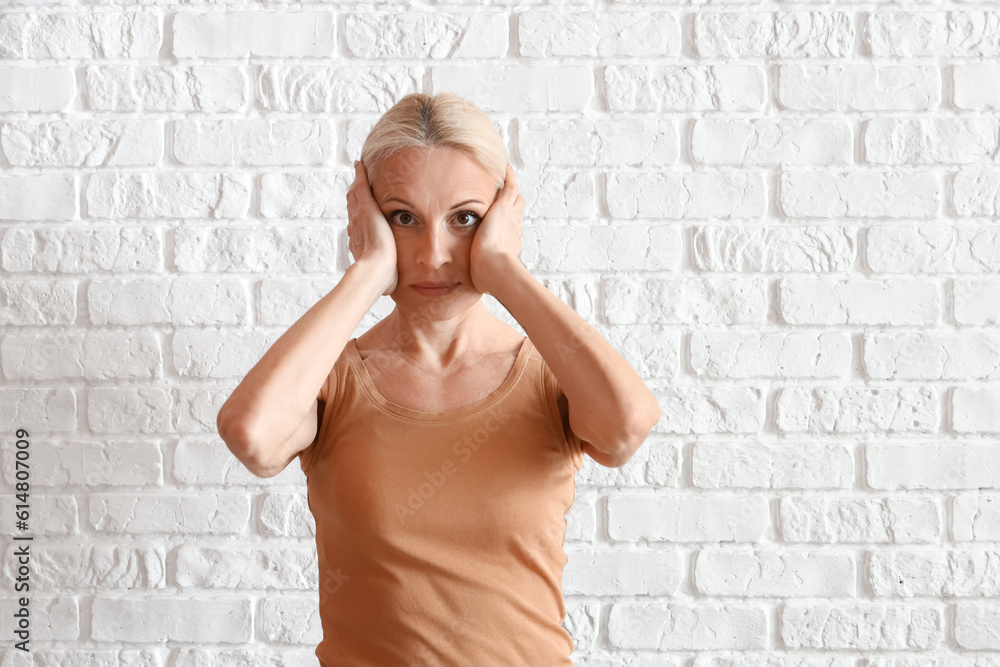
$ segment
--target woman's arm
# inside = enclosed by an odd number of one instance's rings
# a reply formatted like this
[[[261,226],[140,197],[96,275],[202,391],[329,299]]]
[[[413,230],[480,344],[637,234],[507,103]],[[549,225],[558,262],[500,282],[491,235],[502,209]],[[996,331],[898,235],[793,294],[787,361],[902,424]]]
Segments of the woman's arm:
[[[522,327],[554,374],[569,406],[569,420],[572,431],[584,441],[584,451],[602,465],[613,467],[624,465],[645,440],[661,416],[658,401],[629,363],[582,317],[548,290],[519,262],[510,263],[493,295],[498,299]]]
[[[602,465],[617,467],[626,463],[646,438],[661,416],[658,401],[631,366],[589,323],[536,280],[519,260],[522,211],[525,199],[518,192],[513,168],[509,166],[504,187],[482,221],[474,239],[470,257],[473,282],[481,292],[490,294],[500,301],[522,327],[554,374],[569,406],[569,419],[571,430],[585,442],[584,451]]]
[[[349,267],[338,284],[288,329],[247,374],[220,409],[217,420],[219,434],[236,457],[253,473],[262,477],[270,477],[284,469],[294,455],[312,443],[317,431],[318,395],[332,368],[360,321],[382,294],[392,293],[397,281],[395,243],[391,228],[372,197],[364,164],[355,163],[356,178],[347,194],[349,248],[357,261]]]
[[[358,324],[378,299],[384,287],[376,281],[377,267],[356,262],[348,268],[340,282],[286,331],[247,374],[220,409],[217,419],[218,432],[234,455],[253,473],[262,477],[270,477],[284,469],[292,456],[311,443],[317,431],[316,414],[309,414],[316,406],[320,389]]]

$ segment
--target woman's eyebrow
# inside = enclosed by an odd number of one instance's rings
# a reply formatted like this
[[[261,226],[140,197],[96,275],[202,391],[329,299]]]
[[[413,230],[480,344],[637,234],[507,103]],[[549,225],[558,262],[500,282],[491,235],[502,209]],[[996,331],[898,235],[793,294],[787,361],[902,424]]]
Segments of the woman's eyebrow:
[[[476,203],[484,205],[480,200],[476,199],[468,199],[453,205],[450,210],[454,210],[470,203]],[[412,208],[416,208],[414,205],[400,198],[396,197],[389,197],[382,202],[384,203],[394,200],[404,204]]]

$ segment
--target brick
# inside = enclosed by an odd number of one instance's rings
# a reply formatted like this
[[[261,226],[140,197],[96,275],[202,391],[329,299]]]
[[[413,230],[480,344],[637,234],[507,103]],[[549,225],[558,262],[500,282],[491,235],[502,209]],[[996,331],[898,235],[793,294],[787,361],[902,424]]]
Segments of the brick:
[[[28,655],[30,659],[33,654],[38,642],[63,641],[78,641],[80,637],[80,613],[78,601],[75,597],[69,596],[60,597],[40,596],[31,590],[29,612],[32,617],[29,646],[32,650]],[[0,632],[14,640],[14,613],[19,607],[16,597],[11,596],[0,601]],[[12,640],[8,655],[14,652]]]
[[[593,545],[596,537],[596,510],[594,497],[577,496],[567,515],[566,524],[565,542],[585,542]],[[585,458],[584,469],[590,467]]]
[[[111,59],[122,58],[137,59],[157,57],[162,39],[159,15],[151,12],[122,13],[114,12],[79,12],[7,13],[0,20],[0,58],[33,60],[56,59]]]
[[[770,273],[786,271],[807,272],[835,272],[848,271],[853,265],[856,242],[854,229],[825,226],[785,226],[759,227],[748,225],[730,226],[713,225],[693,227],[693,260],[695,267],[703,271],[747,273],[751,272]]]
[[[182,172],[144,173],[92,173],[87,180],[86,195],[88,214],[90,218],[242,218],[247,216],[251,197],[251,179],[249,174],[222,174]]]
[[[41,650],[32,648],[30,656],[35,667],[85,667],[89,665],[120,665],[124,667],[158,667],[165,664],[170,651],[169,649],[91,649]]]
[[[154,599],[132,599],[97,597],[92,601],[92,639],[96,641],[121,642],[138,642],[243,643],[250,642],[253,635],[253,623],[251,601],[245,598],[206,598],[202,595],[189,600],[156,595]]]
[[[173,369],[180,377],[209,378],[235,378],[242,379],[256,364],[279,338],[282,333],[246,332],[224,332],[193,330],[178,330],[173,335],[171,344]]]
[[[105,324],[134,325],[164,323],[170,323],[170,314],[166,306],[166,300],[169,290],[169,284],[161,279],[140,278],[125,280],[93,280],[88,284],[87,299],[91,323],[99,325]]]
[[[76,497],[72,495],[58,495],[49,493],[37,494],[29,496],[30,513],[29,521],[31,533],[36,536],[57,537],[75,536],[80,534],[79,517],[79,509]],[[7,535],[18,533],[15,522],[15,504],[23,500],[11,494],[0,497],[0,508],[3,512],[4,519],[0,520],[0,525]],[[32,558],[32,563],[28,565],[34,568],[37,558]],[[36,434],[43,432],[39,429],[32,429]],[[15,562],[10,560],[11,566]]]
[[[647,487],[655,478],[663,486],[676,486],[676,479],[679,474],[679,453],[676,447],[666,442],[659,436],[652,436],[638,449],[624,466],[613,468],[602,466],[586,457],[584,467],[577,475],[577,484],[592,486],[621,487]]]
[[[981,387],[971,386],[955,387],[952,391],[952,428],[958,433],[1000,433],[1000,388],[994,385]]]
[[[626,219],[643,218],[669,219],[684,218],[761,218],[766,214],[768,194],[761,174],[728,171],[679,175],[655,173],[621,172],[608,174],[606,200],[608,210],[613,217]]]
[[[260,529],[263,534],[284,537],[315,537],[315,521],[308,504],[307,495],[302,493],[270,493],[263,496],[259,517]]]
[[[181,12],[174,15],[172,49],[175,58],[241,58],[276,57],[285,58],[334,56],[336,47],[334,21],[334,14],[329,11],[301,11],[277,13],[270,11],[231,11],[227,12]]]
[[[173,403],[168,389],[156,386],[114,387],[94,387],[89,388],[87,394],[87,422],[92,433],[170,433],[173,429],[172,419]]]
[[[4,375],[8,379],[46,380],[60,378],[85,378],[95,380],[145,378],[156,378],[162,361],[159,341],[155,335],[148,333],[95,333],[84,334],[6,335],[0,343],[0,352]]]
[[[973,494],[960,494],[953,497],[952,502],[952,537],[957,542],[984,541],[988,542],[1000,541],[1000,495],[977,492]]]
[[[173,667],[242,667],[252,664],[274,665],[283,667],[287,664],[293,666],[306,665],[316,662],[315,648],[294,650],[286,647],[282,648],[267,649],[256,647],[245,649],[180,648],[175,651],[177,657]],[[296,618],[302,617],[296,614]]]
[[[68,280],[27,280],[21,281],[6,279],[0,282],[0,324],[11,326],[66,324],[74,324],[77,318],[77,305],[76,300],[77,282]]]
[[[503,68],[479,66],[441,65],[431,69],[433,91],[451,91],[473,102],[486,113],[495,112],[510,114],[537,112],[583,112],[589,105],[595,93],[594,73],[591,67],[573,66],[543,66],[528,68]]]
[[[885,65],[851,64],[815,65],[788,64],[778,66],[777,98],[782,106],[793,111],[923,111],[937,109],[940,105],[941,76],[937,65]]]
[[[784,496],[779,501],[779,522],[781,534],[786,541],[830,544],[841,543],[937,543],[941,536],[939,508],[932,498],[876,497],[870,498],[793,496]]]
[[[88,442],[75,438],[72,443],[32,442],[30,454],[33,463],[31,479],[31,485],[51,487],[67,485],[86,487],[101,485],[124,486],[158,486],[163,484],[163,457],[158,443],[132,439],[101,442]],[[10,485],[14,483],[14,449],[12,444],[4,447],[4,477]]]
[[[1000,230],[982,226],[948,225],[937,226],[870,226],[866,232],[866,262],[873,271],[884,273],[1000,273]]]
[[[572,551],[563,575],[563,589],[565,594],[601,596],[622,595],[636,596],[659,595],[671,595],[675,593],[684,575],[683,560],[679,551],[633,551],[588,549]]]
[[[193,112],[244,112],[249,102],[249,87],[247,77],[240,68],[202,65],[184,66],[159,65],[153,66],[123,65],[103,65],[85,67],[86,91],[84,102],[87,109],[100,111]]]
[[[4,269],[11,272],[64,273],[86,274],[96,272],[158,272],[162,267],[162,243],[155,229],[136,227],[98,228],[44,228],[9,228],[0,239],[0,260]]]
[[[1000,88],[994,85],[996,81],[1000,79],[1000,65],[987,62],[985,63],[973,63],[952,65],[953,101],[956,107],[965,110],[989,110],[1000,109]]]
[[[928,280],[893,279],[879,280],[849,279],[839,280],[822,277],[780,278],[778,286],[780,312],[783,322],[790,324],[866,324],[895,326],[908,325],[934,325],[940,321],[941,299],[939,284]]]
[[[761,118],[757,119],[700,119],[694,121],[691,139],[692,156],[695,162],[705,164],[750,165],[847,165],[853,163],[853,139],[850,125],[840,120],[798,120]]]
[[[944,57],[986,57],[1000,55],[1000,11],[951,11],[947,12],[875,12],[868,16],[862,32],[872,54],[876,57],[900,57],[905,58],[925,56]]]
[[[844,444],[784,444],[776,445],[698,442],[694,445],[692,456],[692,484],[702,488],[776,488],[780,489],[849,488],[854,481],[855,465],[851,451]]]
[[[1000,169],[978,168],[965,168],[959,170],[955,175],[953,181],[953,201],[955,212],[962,217],[987,217],[1000,215]]]
[[[758,649],[768,645],[768,614],[764,608],[745,604],[709,604],[687,605],[655,603],[617,603],[612,604],[608,621],[608,640],[612,648],[619,649],[700,650],[741,649]]]
[[[694,46],[698,56],[705,58],[818,57],[842,57],[850,55],[853,49],[854,35],[852,17],[844,12],[718,12],[698,11],[694,18]]]
[[[866,464],[869,485],[877,489],[967,489],[1000,488],[1000,446],[972,443],[938,444],[927,443],[915,444],[902,444],[868,443],[866,447]]]
[[[974,280],[952,280],[953,290],[954,318],[960,324],[985,325],[995,325],[1000,324],[1000,281]]]
[[[350,184],[343,175],[332,173],[311,171],[304,173],[269,173],[261,175],[260,208],[262,215],[269,218],[285,219],[318,218],[328,220],[332,218],[345,221],[344,229],[347,221],[346,194]]]
[[[880,379],[942,379],[981,380],[1000,379],[1000,335],[980,332],[964,332],[960,334],[906,333],[902,334],[865,334],[864,339],[864,357],[865,369],[869,377]]]
[[[179,385],[173,391],[172,397],[174,401],[173,409],[175,422],[173,433],[180,434],[217,435],[217,418],[219,410],[231,393],[231,389],[214,385]]]
[[[163,546],[149,541],[144,541],[131,545],[49,544],[31,563],[31,583],[46,591],[61,588],[148,589],[164,588],[166,584],[166,553]],[[15,544],[10,545],[7,551],[7,562],[14,563]]]
[[[215,121],[179,120],[174,122],[174,155],[181,164],[193,165],[256,166],[279,165],[322,165],[331,163],[334,158],[336,139],[332,124],[325,120],[280,120],[242,119]]]
[[[314,647],[324,639],[319,612],[319,602],[315,597],[303,598],[262,599],[260,608],[261,634],[269,642],[281,644],[308,644]],[[212,662],[217,665],[222,663]]]
[[[677,164],[680,152],[677,121],[668,119],[622,119],[608,120],[572,119],[517,119],[517,154],[526,165],[563,166],[577,167],[634,165],[639,166],[663,166]]]
[[[667,279],[651,278],[644,280],[625,278],[610,278],[604,282],[604,317],[612,324],[644,324],[687,323],[712,324],[763,323],[766,316],[765,282],[757,279],[740,280],[708,278],[700,279]]]
[[[616,541],[723,542],[755,542],[763,538],[770,523],[770,513],[767,500],[759,496],[714,496],[707,494],[668,495],[662,494],[654,495],[618,494],[607,498],[608,536]]]
[[[719,379],[732,378],[777,377],[842,377],[849,371],[852,354],[851,340],[845,335],[837,333],[768,333],[710,332],[692,332],[689,343],[691,367],[696,376]]]
[[[649,226],[632,225],[628,226],[596,226],[578,227],[562,226],[528,227],[523,230],[521,260],[528,269],[534,271],[563,271],[636,270],[659,271],[675,269],[679,267],[683,245],[679,228],[667,225]]]
[[[75,178],[70,174],[41,174],[33,175],[0,176],[0,222],[44,220],[64,220],[77,218],[77,196]]]
[[[246,285],[238,280],[210,280],[194,278],[195,279],[175,279],[170,282],[165,302],[172,323],[176,325],[196,325],[245,324],[249,322],[249,313],[251,298]]]
[[[694,66],[656,66],[608,65],[604,70],[607,104],[611,112],[649,111],[653,112],[674,111],[763,111],[767,95],[766,77],[763,68],[756,66],[724,65]]]
[[[350,56],[374,60],[412,58],[452,59],[457,58],[503,58],[508,50],[508,21],[505,13],[493,11],[463,12],[454,10],[440,13],[412,12],[370,12],[345,15],[343,40]]]
[[[661,419],[653,430],[658,433],[757,433],[763,424],[764,416],[763,394],[760,389],[752,387],[711,386],[702,388],[686,388],[654,390],[661,408]]]
[[[107,533],[128,534],[160,533],[193,535],[200,534],[223,535],[240,535],[248,524],[250,509],[249,496],[241,493],[193,494],[111,494],[97,493],[90,496],[89,522],[95,530]]]
[[[179,587],[216,588],[252,588],[314,590],[319,586],[316,549],[310,546],[283,545],[279,547],[247,546],[210,547],[181,546],[176,553],[176,582]]]
[[[597,189],[593,172],[538,171],[528,170],[518,175],[518,190],[525,200],[525,210],[530,221],[539,218],[579,218],[590,222],[599,215],[597,207]]]
[[[940,420],[938,390],[933,387],[906,387],[897,389],[885,387],[792,387],[780,389],[776,403],[776,424],[780,432],[838,433],[877,433],[912,432],[921,433],[936,432]]]
[[[27,425],[31,426],[29,433],[63,433],[72,432],[77,429],[76,409],[76,391],[68,388],[44,388],[6,389],[0,388],[0,419],[17,428],[23,428]]]
[[[998,140],[1000,121],[986,118],[944,118],[922,119],[878,118],[866,121],[863,138],[866,162],[874,164],[947,164],[992,163],[1000,147]]]
[[[793,649],[808,648],[874,650],[879,649],[902,650],[923,650],[935,648],[942,639],[944,622],[941,609],[930,605],[913,605],[851,604],[798,603],[785,605],[780,610],[780,634],[785,646]]]
[[[423,88],[423,69],[416,67],[381,66],[363,67],[332,67],[324,65],[297,65],[266,65],[259,67],[253,84],[258,104],[263,111],[334,113],[383,113],[404,95]]]
[[[163,127],[158,121],[51,121],[39,122],[17,121],[5,123],[0,130],[0,142],[4,155],[11,164],[17,166],[101,167],[106,166],[155,166],[163,157]]]
[[[890,597],[932,596],[937,598],[982,596],[997,597],[1000,593],[1000,551],[978,550],[918,551],[910,550],[872,551],[868,575],[870,585],[876,596]]]
[[[517,14],[519,54],[531,58],[558,56],[599,57],[603,58],[677,56],[681,46],[681,28],[676,14],[663,12],[585,12],[554,11],[533,9]]]
[[[822,657],[790,657],[786,658],[778,657],[768,654],[763,655],[747,653],[740,655],[725,655],[721,656],[700,654],[695,657],[692,667],[856,667],[855,658],[826,656]],[[897,667],[905,667],[901,665]]]
[[[28,66],[0,66],[0,89],[3,93],[0,97],[0,112],[37,113],[50,113],[67,111],[75,97],[76,84],[73,69],[69,67],[46,67],[32,64]]]
[[[259,310],[257,322],[262,325],[289,327],[336,286],[339,280],[323,279],[310,280],[304,277],[292,280],[270,279],[261,280],[259,284]]]
[[[954,609],[954,639],[961,648],[972,650],[1000,650],[1000,639],[995,630],[1000,624],[1000,610],[997,606],[995,600],[985,603],[956,602]]]
[[[763,597],[842,597],[855,595],[855,563],[851,554],[831,552],[702,549],[697,553],[694,568],[695,587],[700,595],[714,596]]]
[[[628,326],[614,328],[605,332],[605,337],[616,351],[620,354],[639,375],[645,379],[674,377],[679,368],[679,352],[681,344],[681,336],[679,332],[663,331],[654,326]]]
[[[941,185],[937,174],[930,172],[899,173],[895,172],[852,171],[839,173],[821,172],[783,172],[780,176],[780,205],[784,214],[790,217],[837,218],[930,218],[937,217],[941,201]]]
[[[281,271],[300,272],[329,272],[331,259],[337,257],[339,231],[329,226],[303,228],[287,226],[264,227],[259,225],[252,227],[182,227],[175,232],[175,265],[180,272],[238,272],[257,273]]]

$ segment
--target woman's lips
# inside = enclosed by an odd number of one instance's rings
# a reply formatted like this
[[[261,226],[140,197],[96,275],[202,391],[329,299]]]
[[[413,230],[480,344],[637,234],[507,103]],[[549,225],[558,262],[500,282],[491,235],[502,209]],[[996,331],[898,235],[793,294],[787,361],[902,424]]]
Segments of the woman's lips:
[[[420,283],[410,284],[411,287],[420,294],[427,296],[439,296],[450,292],[457,287],[460,283],[450,283],[442,281],[429,281]]]

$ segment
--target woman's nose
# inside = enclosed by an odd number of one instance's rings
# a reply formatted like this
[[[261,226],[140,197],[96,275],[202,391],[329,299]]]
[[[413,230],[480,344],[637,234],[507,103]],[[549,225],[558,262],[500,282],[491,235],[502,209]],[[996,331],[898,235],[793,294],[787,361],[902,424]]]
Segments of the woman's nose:
[[[436,268],[450,260],[450,238],[443,224],[426,225],[421,236],[417,260],[425,265]]]

